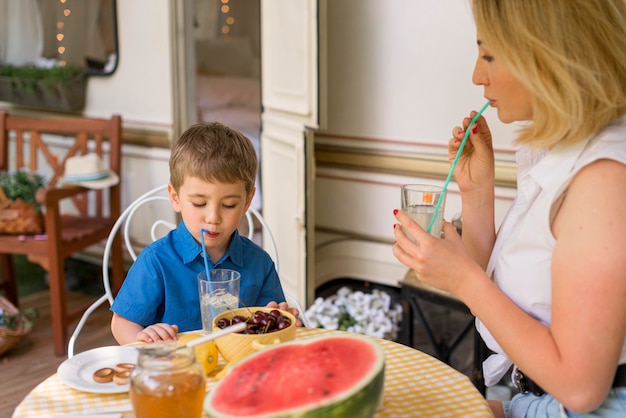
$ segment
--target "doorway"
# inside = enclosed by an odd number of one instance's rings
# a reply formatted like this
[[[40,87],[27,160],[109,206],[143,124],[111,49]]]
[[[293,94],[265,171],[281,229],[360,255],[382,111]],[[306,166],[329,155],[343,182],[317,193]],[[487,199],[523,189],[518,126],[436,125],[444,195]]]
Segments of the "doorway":
[[[196,68],[195,93],[196,113],[198,122],[220,122],[241,132],[252,141],[260,159],[261,107],[260,52],[260,0],[194,0],[194,29],[193,33]],[[260,171],[258,172],[256,185],[257,189],[252,205],[257,211],[261,209]]]

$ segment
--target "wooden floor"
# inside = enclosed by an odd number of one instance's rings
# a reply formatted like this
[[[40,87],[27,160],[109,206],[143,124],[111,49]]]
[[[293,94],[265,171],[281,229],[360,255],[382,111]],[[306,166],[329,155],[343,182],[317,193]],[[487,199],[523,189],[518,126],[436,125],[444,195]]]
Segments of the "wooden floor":
[[[54,356],[52,345],[52,333],[50,323],[49,294],[47,290],[20,299],[20,308],[32,307],[38,309],[40,314],[31,333],[23,337],[12,349],[0,356],[0,417],[5,418],[11,417],[16,407],[27,394],[36,386],[48,377],[56,372],[57,368],[67,357]],[[110,323],[111,313],[107,302],[90,316],[76,344],[75,353],[99,346],[117,345],[110,332]],[[69,294],[69,306],[77,306],[86,301],[88,297],[81,293],[73,292]],[[70,336],[73,331],[76,324],[70,327]]]

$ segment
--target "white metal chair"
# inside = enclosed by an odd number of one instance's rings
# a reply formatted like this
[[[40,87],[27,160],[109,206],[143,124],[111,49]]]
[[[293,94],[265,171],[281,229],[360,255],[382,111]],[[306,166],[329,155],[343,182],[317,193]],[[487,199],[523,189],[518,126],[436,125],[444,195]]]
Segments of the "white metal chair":
[[[114,298],[109,279],[109,260],[114,238],[123,226],[122,234],[124,245],[133,262],[146,243],[152,242],[163,236],[168,232],[176,228],[176,215],[171,209],[170,203],[167,194],[167,184],[150,190],[138,198],[125,209],[117,220],[112,228],[105,245],[102,266],[102,276],[105,293],[91,305],[86,310],[77,325],[68,343],[68,358],[73,358],[76,341],[90,315],[101,305],[108,301],[109,306],[113,304]],[[269,248],[268,251],[275,263],[276,268],[278,272],[278,254],[276,245],[270,229],[260,213],[255,208],[249,208],[245,215],[246,222],[242,223],[240,232],[252,240],[256,223],[261,226]],[[151,224],[149,237],[145,237],[140,244],[131,240],[131,230],[134,225],[132,221],[135,216],[141,209],[142,216],[141,221],[150,223],[146,218],[150,219],[151,214],[153,220],[156,216],[151,210],[156,209],[151,203],[166,202],[170,210],[164,212],[159,210],[158,215],[162,217],[164,213],[170,214],[173,219],[157,219]],[[285,293],[286,300],[290,306],[296,307],[300,313],[300,318],[304,326],[310,326],[304,310],[297,299]],[[148,216],[144,212],[148,211]]]

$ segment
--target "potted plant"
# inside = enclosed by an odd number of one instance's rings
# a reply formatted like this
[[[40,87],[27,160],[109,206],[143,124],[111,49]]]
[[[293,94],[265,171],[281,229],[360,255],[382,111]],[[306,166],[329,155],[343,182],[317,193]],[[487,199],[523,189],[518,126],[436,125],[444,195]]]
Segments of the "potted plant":
[[[27,170],[12,171],[0,172],[0,233],[5,234],[40,234],[43,230],[43,218],[41,212],[41,207],[36,198],[37,191],[46,186],[46,181],[40,174],[31,172]]]
[[[76,111],[84,108],[86,87],[86,74],[80,69],[71,66],[44,68],[37,67],[33,65],[19,66],[6,65],[0,67],[0,101],[5,101],[17,104],[50,109],[68,111]]]
[[[6,298],[0,296],[0,356],[12,348],[22,337],[30,332],[34,324],[35,319],[39,316],[39,311],[33,308],[28,308],[20,311]]]

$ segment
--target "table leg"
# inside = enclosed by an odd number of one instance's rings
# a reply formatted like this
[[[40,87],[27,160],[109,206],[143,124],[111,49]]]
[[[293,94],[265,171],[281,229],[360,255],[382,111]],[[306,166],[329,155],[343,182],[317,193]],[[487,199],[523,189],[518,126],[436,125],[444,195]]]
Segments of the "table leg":
[[[418,325],[422,327],[430,344],[434,350],[433,355],[450,366],[452,354],[472,331],[474,332],[473,355],[473,364],[470,379],[479,391],[484,395],[486,391],[482,374],[482,363],[486,356],[486,348],[474,325],[474,317],[466,306],[459,301],[446,298],[414,288],[408,285],[401,285],[401,295],[404,308],[403,319],[402,342],[415,348],[415,329]],[[421,299],[428,300],[428,302],[467,314],[469,319],[460,332],[450,339],[445,336],[437,338],[430,321],[420,302]]]

